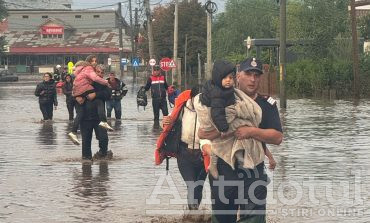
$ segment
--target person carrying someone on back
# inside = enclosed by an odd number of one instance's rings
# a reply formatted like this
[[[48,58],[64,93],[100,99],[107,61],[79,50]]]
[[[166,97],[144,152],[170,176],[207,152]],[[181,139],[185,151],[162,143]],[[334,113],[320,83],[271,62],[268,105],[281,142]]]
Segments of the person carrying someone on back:
[[[93,81],[106,86],[109,86],[108,81],[101,77],[96,74],[93,66],[96,62],[91,63],[87,61],[78,61],[75,66],[75,78],[73,86],[72,94],[74,98],[80,97],[85,98],[89,94],[94,92],[94,89],[92,85]],[[80,144],[76,134],[80,123],[84,114],[83,105],[84,104],[76,103],[76,116],[73,124],[72,131],[68,135],[72,142],[78,145]],[[105,111],[105,103],[101,100],[98,99],[93,101],[97,103],[98,113],[100,120],[99,126],[112,131],[113,129],[107,122]],[[87,60],[90,58],[88,56]]]
[[[234,80],[236,69],[234,65],[227,61],[221,61],[215,61],[213,68],[212,75],[212,80],[206,82],[203,88],[202,95],[201,93],[199,97],[199,101],[204,105],[210,108],[210,112],[212,121],[217,129],[221,134],[221,138],[224,138],[229,135],[234,132],[228,132],[229,128],[229,124],[237,118],[246,119],[247,116],[242,117],[237,115],[237,108],[233,107],[226,113],[226,107],[231,106],[238,106],[236,102],[234,84]],[[216,179],[218,178],[217,165],[217,156],[213,153],[206,155],[210,155],[210,163],[208,167],[208,170],[212,176]],[[269,159],[271,163],[275,162],[273,158],[271,153],[266,148],[266,154]],[[248,112],[254,112],[252,109]],[[253,108],[251,106],[247,108]]]
[[[151,87],[152,102],[154,117],[154,121],[155,123],[159,123],[159,111],[161,108],[163,116],[167,116],[168,114],[168,110],[166,96],[166,90],[168,89],[168,85],[164,76],[162,75],[161,74],[160,70],[155,70],[150,77],[149,77],[145,86],[145,91],[148,91]]]

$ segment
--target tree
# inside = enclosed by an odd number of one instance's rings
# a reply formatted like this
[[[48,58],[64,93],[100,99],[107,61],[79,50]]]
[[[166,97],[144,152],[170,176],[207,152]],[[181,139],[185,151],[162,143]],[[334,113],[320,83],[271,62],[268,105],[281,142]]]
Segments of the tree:
[[[0,0],[0,22],[4,21],[4,19],[8,16],[7,9],[4,4],[4,1],[2,0]],[[5,38],[6,37],[2,36],[0,38],[0,52],[1,54],[4,50],[4,47],[6,44]]]
[[[212,44],[213,50],[213,59],[219,59],[228,57],[237,54],[246,54],[246,48],[243,44],[243,42],[249,35],[253,38],[272,38],[276,37],[276,27],[274,22],[279,13],[278,6],[275,1],[269,0],[227,0],[225,7],[225,12],[219,14],[216,17],[213,24]]]
[[[197,52],[206,53],[206,14],[200,3],[193,1],[188,2],[184,1],[184,2],[179,3],[178,10],[179,14],[178,31],[179,35],[178,40],[178,57],[183,57],[185,50],[185,36],[188,35],[188,47],[187,51],[188,53],[187,61],[189,66],[192,67],[197,66]],[[175,6],[173,3],[166,6],[158,6],[153,9],[153,34],[156,54],[160,57],[173,57],[174,25],[174,10]],[[142,46],[144,52],[148,52],[146,42]]]
[[[305,0],[301,3],[298,1],[289,6],[288,16],[290,21],[295,21],[295,23],[290,22],[291,28],[290,37],[297,39],[309,40],[310,44],[303,47],[302,50],[308,56],[314,58],[325,58],[330,56],[330,49],[335,45],[335,38],[342,37],[349,37],[349,25],[348,1],[346,0],[325,1],[317,0]]]
[[[369,40],[370,38],[370,14],[369,14],[365,16],[364,15],[361,19],[360,17],[359,24],[361,36],[362,37],[366,40]]]

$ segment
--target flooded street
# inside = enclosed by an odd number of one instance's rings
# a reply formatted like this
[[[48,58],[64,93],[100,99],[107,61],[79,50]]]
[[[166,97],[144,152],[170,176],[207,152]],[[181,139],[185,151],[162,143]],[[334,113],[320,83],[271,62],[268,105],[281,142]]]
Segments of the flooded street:
[[[177,168],[176,160],[170,159],[170,172],[166,176],[165,165],[154,166],[153,150],[160,130],[153,128],[151,100],[145,111],[141,107],[139,112],[136,105],[136,91],[129,83],[129,93],[122,101],[122,122],[113,119],[110,123],[116,131],[109,133],[109,148],[114,152],[114,160],[95,162],[91,165],[81,165],[81,147],[73,144],[67,137],[70,125],[64,95],[58,94],[59,109],[54,112],[54,120],[50,123],[41,123],[41,113],[34,92],[38,79],[21,77],[18,83],[0,83],[0,181],[0,222],[169,222],[178,222],[182,218],[186,202],[186,188]],[[350,101],[301,100],[288,100],[287,112],[280,113],[284,128],[284,142],[279,146],[269,146],[278,163],[275,172],[267,171],[272,182],[268,185],[268,217],[270,222],[370,222],[369,201],[370,169],[370,100],[362,100],[355,104]],[[204,201],[200,208],[206,213],[210,213],[210,193],[207,179]],[[94,154],[98,149],[98,141],[93,138],[92,150]]]

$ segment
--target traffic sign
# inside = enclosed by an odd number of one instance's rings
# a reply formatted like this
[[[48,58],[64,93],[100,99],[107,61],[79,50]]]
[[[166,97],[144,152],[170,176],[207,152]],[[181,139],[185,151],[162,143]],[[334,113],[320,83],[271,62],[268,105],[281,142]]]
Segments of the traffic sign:
[[[121,63],[122,65],[126,65],[128,61],[127,62],[127,58],[121,58]]]
[[[160,62],[160,68],[164,71],[168,71],[172,68],[176,68],[176,65],[174,61],[172,61],[174,60],[169,58],[165,57],[167,58],[162,58]]]
[[[133,58],[132,62],[132,66],[137,67],[138,67],[140,63],[140,59],[138,58]]]
[[[112,59],[110,58],[109,57],[107,62],[109,66],[112,64]]]
[[[150,59],[149,62],[150,66],[155,66],[156,64],[156,60],[154,59]]]

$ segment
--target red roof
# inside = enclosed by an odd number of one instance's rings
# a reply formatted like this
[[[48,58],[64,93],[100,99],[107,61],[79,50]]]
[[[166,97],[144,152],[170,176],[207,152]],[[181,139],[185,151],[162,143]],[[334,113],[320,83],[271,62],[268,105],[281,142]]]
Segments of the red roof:
[[[97,31],[85,32],[75,32],[66,40],[59,39],[51,40],[43,39],[39,31],[8,31],[2,34],[8,43],[10,53],[20,54],[25,53],[39,54],[62,53],[119,53],[119,44],[118,31],[108,30],[95,30]],[[123,52],[131,52],[130,43],[128,36],[124,36],[123,41],[124,43]]]
[[[94,47],[36,47],[10,47],[10,53],[17,54],[31,53],[34,54],[46,54],[57,53],[55,54],[62,53],[119,53],[119,48],[112,48],[102,47],[98,48]],[[131,52],[125,49],[122,51],[127,52]]]

